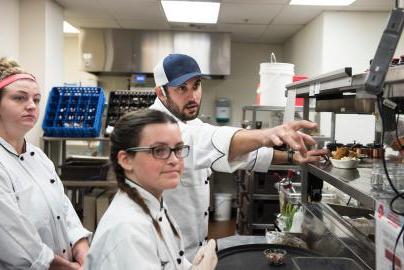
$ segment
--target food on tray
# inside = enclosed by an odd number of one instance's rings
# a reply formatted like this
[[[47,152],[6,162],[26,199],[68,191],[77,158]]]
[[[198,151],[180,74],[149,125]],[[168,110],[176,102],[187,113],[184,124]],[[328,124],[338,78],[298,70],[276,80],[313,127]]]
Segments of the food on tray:
[[[353,150],[347,147],[339,147],[335,150],[337,151],[332,151],[332,158],[336,160],[358,160],[358,154]]]
[[[264,250],[264,253],[268,263],[274,265],[281,265],[285,263],[286,259],[286,254],[287,254],[286,250],[280,249],[268,249]]]

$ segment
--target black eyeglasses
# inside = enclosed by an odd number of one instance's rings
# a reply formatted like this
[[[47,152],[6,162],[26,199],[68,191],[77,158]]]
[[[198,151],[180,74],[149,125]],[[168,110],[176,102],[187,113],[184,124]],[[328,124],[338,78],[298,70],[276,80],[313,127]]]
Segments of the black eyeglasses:
[[[178,158],[184,158],[188,156],[189,154],[190,146],[188,145],[183,145],[172,148],[168,146],[160,145],[161,146],[147,147],[132,147],[125,150],[127,152],[151,152],[152,156],[157,159],[168,159],[170,156],[173,151],[175,155]]]

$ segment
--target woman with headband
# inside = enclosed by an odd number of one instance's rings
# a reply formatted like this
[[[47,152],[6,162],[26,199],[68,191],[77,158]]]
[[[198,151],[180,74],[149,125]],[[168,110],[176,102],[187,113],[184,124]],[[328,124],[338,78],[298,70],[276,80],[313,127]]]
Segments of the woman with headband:
[[[35,77],[21,69],[16,62],[1,57],[0,62],[0,251],[0,269],[82,269],[88,249],[88,237],[92,234],[82,226],[69,200],[65,195],[62,183],[58,177],[53,164],[40,149],[27,142],[24,137],[34,126],[38,119],[41,94]]]

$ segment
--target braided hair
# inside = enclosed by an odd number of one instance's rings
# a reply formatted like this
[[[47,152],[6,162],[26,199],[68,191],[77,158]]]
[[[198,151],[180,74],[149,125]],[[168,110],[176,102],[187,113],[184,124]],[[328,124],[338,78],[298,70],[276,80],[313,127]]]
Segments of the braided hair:
[[[119,151],[127,149],[131,147],[137,147],[139,145],[144,127],[150,124],[160,124],[169,123],[176,124],[177,122],[174,118],[164,112],[148,109],[144,109],[126,114],[118,120],[110,137],[111,147],[110,159],[114,170],[119,189],[127,194],[130,199],[140,206],[145,213],[151,217],[153,225],[161,238],[162,238],[161,229],[158,223],[151,214],[150,210],[136,188],[130,186],[125,182],[126,178],[125,172],[121,165],[118,162],[118,155]],[[179,238],[179,234],[169,219],[169,221],[172,229],[175,235]],[[134,156],[137,153],[127,153]]]

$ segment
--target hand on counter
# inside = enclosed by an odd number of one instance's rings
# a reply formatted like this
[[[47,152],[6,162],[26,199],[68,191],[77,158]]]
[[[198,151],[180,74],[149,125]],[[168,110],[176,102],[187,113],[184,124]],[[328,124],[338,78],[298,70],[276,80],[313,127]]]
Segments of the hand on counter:
[[[296,164],[302,164],[319,161],[324,159],[324,156],[328,154],[328,150],[326,149],[317,149],[315,150],[311,150],[307,151],[306,156],[304,156],[299,152],[295,152],[293,156],[293,163]]]

